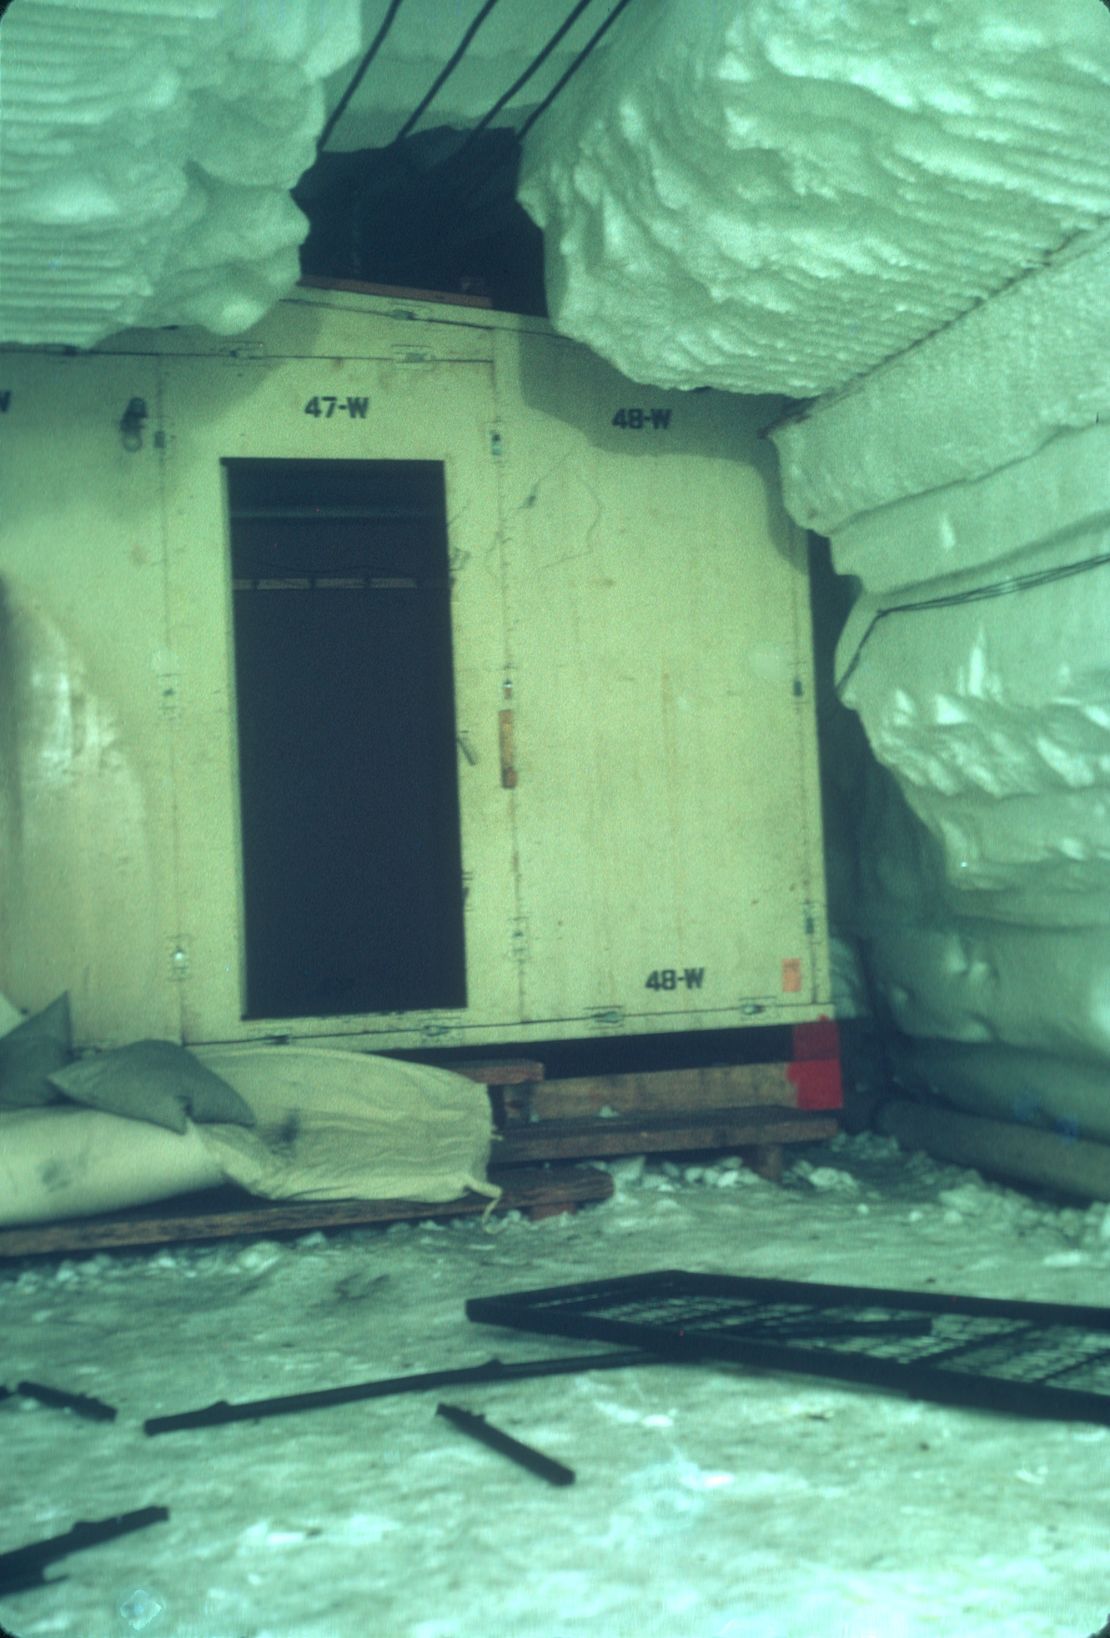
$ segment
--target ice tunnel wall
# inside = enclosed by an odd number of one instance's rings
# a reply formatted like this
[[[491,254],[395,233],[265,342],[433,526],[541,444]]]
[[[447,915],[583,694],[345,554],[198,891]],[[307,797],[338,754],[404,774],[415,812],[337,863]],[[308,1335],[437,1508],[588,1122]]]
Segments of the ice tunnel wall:
[[[899,1067],[956,1102],[1075,1135],[1110,1137],[1110,371],[1110,234],[1102,230],[929,340],[776,431],[788,506],[796,518],[831,539],[835,567],[858,581],[860,594],[839,644],[836,667],[841,698],[859,713],[877,760],[895,779],[869,778],[858,809],[864,867],[853,919],[878,989],[909,1044]]]
[[[555,322],[645,383],[786,394],[818,404],[777,433],[787,504],[798,521],[831,538],[836,567],[860,588],[837,658],[843,698],[860,716],[874,756],[848,794],[856,857],[830,871],[875,984],[908,1045],[897,1067],[959,1103],[1072,1135],[1110,1136],[1110,345],[1110,149],[1101,137],[1110,116],[1110,15],[1099,0],[746,0],[746,4],[657,6],[578,79],[527,145],[520,197],[545,231],[549,297]]]

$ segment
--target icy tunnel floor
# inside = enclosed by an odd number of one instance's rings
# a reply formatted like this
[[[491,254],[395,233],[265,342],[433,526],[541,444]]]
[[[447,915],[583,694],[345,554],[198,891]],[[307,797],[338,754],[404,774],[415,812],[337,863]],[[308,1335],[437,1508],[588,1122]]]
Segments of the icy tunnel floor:
[[[620,1162],[611,1203],[537,1224],[511,1219],[492,1233],[473,1220],[129,1256],[19,1265],[0,1272],[6,1384],[26,1377],[102,1397],[120,1408],[116,1423],[97,1424],[14,1397],[0,1405],[6,1475],[1,1550],[68,1529],[73,1522],[161,1503],[171,1520],[65,1560],[60,1585],[0,1599],[0,1624],[18,1637],[131,1638],[572,1638],[988,1638],[1088,1638],[1110,1611],[1110,1429],[938,1408],[864,1390],[729,1368],[661,1366],[452,1391],[448,1396],[578,1470],[574,1487],[554,1490],[435,1418],[435,1393],[148,1438],[142,1420],[198,1406],[456,1365],[584,1351],[589,1346],[474,1326],[462,1313],[467,1296],[671,1267],[1073,1302],[1110,1301],[1110,1208],[1059,1210],[865,1136],[800,1152],[780,1189],[720,1160],[708,1168]]]

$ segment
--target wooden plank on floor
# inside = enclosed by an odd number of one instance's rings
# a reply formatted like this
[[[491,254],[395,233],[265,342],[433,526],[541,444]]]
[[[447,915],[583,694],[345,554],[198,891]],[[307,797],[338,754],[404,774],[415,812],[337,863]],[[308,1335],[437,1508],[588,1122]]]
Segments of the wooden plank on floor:
[[[805,1141],[826,1141],[840,1130],[836,1118],[823,1114],[814,1115],[786,1107],[754,1106],[665,1115],[639,1114],[619,1117],[552,1120],[508,1129],[495,1143],[493,1154],[496,1165],[506,1166],[543,1160],[580,1159],[686,1150],[736,1150],[746,1147]]]
[[[246,1197],[244,1203],[230,1204],[230,1190],[215,1191],[221,1209],[204,1209],[205,1200],[163,1202],[130,1212],[0,1230],[0,1260],[114,1249],[128,1250],[164,1244],[305,1233],[315,1229],[480,1215],[489,1205],[489,1198],[469,1192],[455,1201],[432,1203],[402,1200],[262,1202]],[[610,1198],[614,1181],[608,1173],[585,1167],[562,1167],[550,1170],[515,1168],[507,1173],[491,1167],[490,1180],[504,1190],[495,1212],[549,1210]]]
[[[797,1106],[797,1092],[787,1075],[787,1063],[758,1063],[552,1080],[516,1093],[507,1090],[504,1099],[506,1126],[529,1121],[584,1118],[608,1109],[622,1115],[658,1114],[677,1115],[690,1111],[717,1110],[737,1105]]]

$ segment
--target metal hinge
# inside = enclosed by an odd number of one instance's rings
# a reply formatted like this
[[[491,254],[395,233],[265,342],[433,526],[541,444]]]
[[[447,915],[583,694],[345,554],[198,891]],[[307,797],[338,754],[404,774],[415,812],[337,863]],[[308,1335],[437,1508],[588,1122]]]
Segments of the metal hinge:
[[[180,672],[163,672],[156,677],[159,696],[159,710],[164,717],[173,717],[178,713],[180,701],[179,693]]]

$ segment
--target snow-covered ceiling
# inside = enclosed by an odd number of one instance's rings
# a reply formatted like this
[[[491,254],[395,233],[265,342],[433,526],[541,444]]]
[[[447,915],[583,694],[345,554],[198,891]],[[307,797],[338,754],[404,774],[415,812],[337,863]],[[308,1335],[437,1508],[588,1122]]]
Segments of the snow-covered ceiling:
[[[385,30],[374,59],[328,138],[328,152],[389,145],[451,62],[458,60],[415,126],[472,130],[542,52],[545,60],[494,115],[494,124],[520,129],[610,16],[614,22],[526,138],[521,200],[545,231],[549,303],[556,323],[646,382],[811,396],[849,380],[985,299],[1110,214],[1110,144],[1098,140],[1110,91],[1110,30],[1103,0],[750,0],[734,4],[477,0],[13,0],[2,29],[0,339],[87,345],[121,327],[193,322],[232,334],[250,325],[295,282],[305,222],[288,193],[313,162],[325,116],[339,104],[366,46]]]
[[[571,85],[527,146],[521,197],[546,234],[549,299],[561,328],[601,350],[633,378],[681,388],[708,384],[743,392],[778,391],[805,398],[835,388],[947,323],[1110,214],[1110,144],[1105,139],[1110,86],[1110,20],[1099,0],[748,0],[734,5],[670,4],[649,9],[625,49],[614,48]]]
[[[325,111],[321,79],[359,49],[359,20],[353,0],[299,0],[294,4],[246,0],[14,0],[0,32],[0,336],[9,341],[67,343],[85,346],[127,326],[196,323],[229,333],[247,327],[288,290],[298,273],[297,250],[306,225],[287,192],[312,159]]]
[[[122,328],[195,323],[225,334],[248,328],[296,282],[307,222],[289,192],[315,161],[318,141],[354,77],[361,56],[388,24],[382,44],[326,144],[329,155],[388,147],[462,45],[462,55],[417,125],[469,131],[558,34],[539,69],[496,117],[498,127],[518,127],[563,76],[620,0],[598,0],[575,9],[569,0],[485,0],[236,0],[12,0],[0,34],[0,340],[87,346]],[[573,9],[582,15],[562,31]]]

